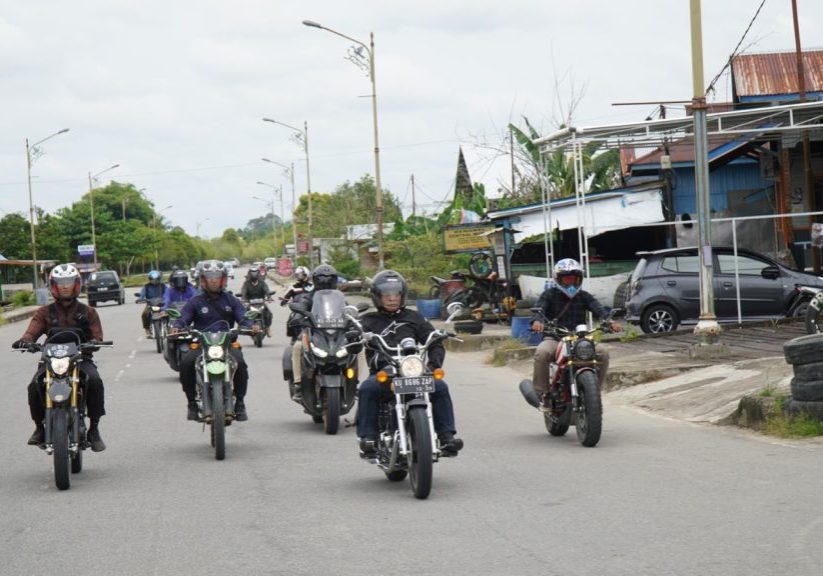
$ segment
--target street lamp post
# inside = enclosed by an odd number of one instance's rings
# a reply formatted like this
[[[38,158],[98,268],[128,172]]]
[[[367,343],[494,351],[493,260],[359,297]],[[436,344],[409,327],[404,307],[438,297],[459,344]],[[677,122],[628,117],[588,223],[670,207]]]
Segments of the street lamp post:
[[[295,213],[296,209],[294,175],[294,164],[292,161],[289,166],[264,158],[263,157],[262,161],[274,164],[283,168],[289,177],[291,186],[292,214],[292,222],[293,244],[296,256],[297,246],[296,218]],[[281,214],[284,218],[285,215],[282,204],[282,190],[281,192]],[[285,243],[284,245],[284,254],[285,252]]]
[[[305,120],[303,130],[282,122],[268,118],[263,118],[263,121],[271,122],[288,128],[299,134],[303,141],[304,152],[306,161],[307,193],[308,195],[308,213],[307,222],[309,241],[309,258],[310,268],[314,267],[313,225],[312,220],[312,202],[310,178],[309,147],[307,122]],[[297,251],[297,246],[295,242],[295,254]]]
[[[30,229],[32,248],[33,289],[37,289],[39,285],[38,279],[36,247],[36,240],[34,224],[34,209],[32,193],[31,176],[31,170],[33,162],[32,151],[37,152],[37,146],[50,139],[61,134],[68,132],[68,127],[50,135],[30,145],[27,137],[26,140],[27,177],[30,215]]]
[[[93,188],[93,184],[99,176],[109,171],[119,167],[119,164],[115,164],[101,171],[94,175],[89,171],[88,175],[89,181],[90,208],[92,240],[94,268],[96,272],[98,262],[97,255],[98,251],[96,243],[96,237],[94,213]]]
[[[275,207],[275,197],[280,196],[281,214],[281,241],[283,248],[283,252],[285,252],[285,232],[283,224],[284,215],[283,206],[283,195],[281,186],[276,186],[261,181],[257,181],[257,185],[262,185],[272,189],[272,197],[270,201],[253,195],[253,198],[269,203],[271,207],[273,239],[276,253],[276,230]]]
[[[360,41],[310,20],[305,20],[301,22],[306,26],[325,30],[348,40],[362,47],[368,53],[368,72],[371,83],[372,91],[371,97],[372,101],[375,171],[376,199],[376,211],[378,246],[378,260],[379,270],[384,269],[383,234],[383,207],[380,162],[380,153],[378,133],[378,124],[375,67],[374,33],[370,31],[370,41],[368,46]],[[353,57],[361,56],[357,51]]]

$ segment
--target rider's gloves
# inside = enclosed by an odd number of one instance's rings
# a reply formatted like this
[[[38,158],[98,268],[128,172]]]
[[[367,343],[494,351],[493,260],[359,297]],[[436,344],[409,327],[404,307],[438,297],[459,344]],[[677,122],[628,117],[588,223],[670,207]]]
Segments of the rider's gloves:
[[[24,349],[28,348],[31,343],[31,342],[20,339],[19,339],[12,344],[12,348],[15,349]]]

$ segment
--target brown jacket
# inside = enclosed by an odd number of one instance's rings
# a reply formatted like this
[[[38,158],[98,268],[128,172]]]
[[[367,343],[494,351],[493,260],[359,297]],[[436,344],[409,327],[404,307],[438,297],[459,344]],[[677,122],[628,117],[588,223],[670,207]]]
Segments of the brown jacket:
[[[21,339],[25,341],[35,341],[41,336],[48,333],[51,328],[58,327],[79,327],[77,318],[79,305],[79,301],[75,300],[68,306],[58,303],[40,307],[35,313]],[[94,308],[83,305],[85,309],[85,314],[89,322],[89,331],[93,340],[102,341],[103,337],[102,325],[98,313]],[[56,326],[52,326],[49,307],[55,306],[57,314],[57,321]]]

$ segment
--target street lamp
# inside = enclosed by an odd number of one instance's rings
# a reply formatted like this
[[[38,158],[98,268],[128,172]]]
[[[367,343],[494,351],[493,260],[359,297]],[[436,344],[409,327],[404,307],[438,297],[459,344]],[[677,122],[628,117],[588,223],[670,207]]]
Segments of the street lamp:
[[[36,242],[34,224],[34,207],[32,197],[31,174],[31,169],[33,162],[32,153],[40,152],[36,147],[46,141],[61,134],[67,133],[70,129],[66,128],[50,135],[30,145],[27,137],[25,142],[26,146],[27,175],[30,215],[30,228],[32,248],[33,284],[34,289],[38,288],[37,258],[36,253]]]
[[[306,26],[325,30],[355,43],[364,49],[368,56],[367,67],[372,89],[372,102],[374,145],[376,200],[376,211],[378,246],[378,256],[379,270],[384,269],[383,236],[383,208],[379,150],[377,104],[375,69],[374,34],[370,31],[370,41],[369,46],[360,41],[310,20],[305,20],[301,22]],[[362,61],[363,55],[359,49],[354,49],[350,55],[350,60],[359,66],[365,65]]]
[[[282,187],[259,181],[257,181],[257,185],[262,185],[272,189],[272,197],[270,201],[253,195],[254,198],[271,204],[272,221],[273,239],[275,247],[275,254],[276,252],[276,232],[275,207],[274,200],[276,195],[279,195],[281,207],[281,240],[283,248],[283,252],[285,252],[285,231],[283,225],[283,200]]]
[[[115,164],[101,171],[94,175],[89,171],[88,175],[89,179],[90,210],[91,216],[91,228],[92,236],[93,256],[94,270],[97,271],[97,251],[94,213],[93,190],[93,184],[99,176],[109,171],[119,167],[119,164]]]
[[[303,130],[282,122],[269,118],[263,118],[263,121],[270,122],[284,126],[296,132],[302,140],[306,161],[307,186],[308,202],[308,217],[307,221],[309,241],[309,257],[310,269],[314,267],[313,225],[312,222],[312,201],[310,179],[309,146],[308,141],[308,132],[307,123],[305,120]],[[297,246],[295,243],[295,255],[297,252]]]
[[[261,158],[264,161],[284,168],[288,175],[291,183],[292,201],[292,220],[293,242],[295,253],[296,256],[297,246],[296,217],[295,213],[296,209],[294,176],[294,164],[292,161],[289,166],[271,160],[266,158]],[[284,213],[281,205],[281,213]],[[281,194],[281,201],[282,203],[282,192]],[[284,246],[284,254],[285,252],[285,244]]]
[[[156,236],[157,230],[157,224],[158,216],[163,212],[173,207],[173,205],[168,205],[162,209],[154,212],[153,217],[153,224],[152,228]],[[159,250],[155,244],[155,269],[159,271],[160,267],[159,262]],[[144,188],[137,192],[139,192],[146,189]]]

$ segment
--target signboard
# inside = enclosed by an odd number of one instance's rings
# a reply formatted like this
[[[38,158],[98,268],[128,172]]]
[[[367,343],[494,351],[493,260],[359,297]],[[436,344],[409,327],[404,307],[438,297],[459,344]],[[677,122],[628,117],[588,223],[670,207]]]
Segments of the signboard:
[[[77,251],[78,255],[83,256],[93,256],[95,251],[95,245],[77,245]]]
[[[287,258],[279,258],[277,265],[277,272],[280,276],[287,277],[291,276],[293,272],[293,264],[291,259]]]
[[[298,240],[297,247],[298,253],[303,254],[305,254],[309,252],[309,242],[305,240]]]
[[[444,230],[443,234],[444,242],[444,248],[446,252],[468,252],[480,249],[489,249],[491,241],[490,235],[484,237],[484,234],[493,232],[495,228],[494,224],[471,224],[473,225],[447,226]]]

